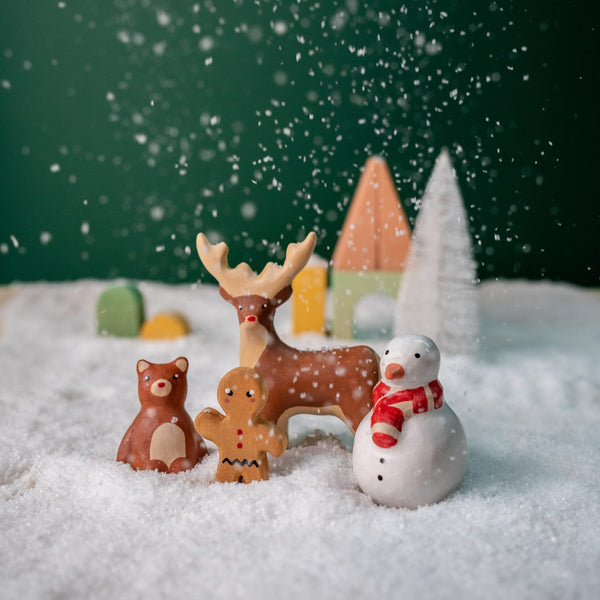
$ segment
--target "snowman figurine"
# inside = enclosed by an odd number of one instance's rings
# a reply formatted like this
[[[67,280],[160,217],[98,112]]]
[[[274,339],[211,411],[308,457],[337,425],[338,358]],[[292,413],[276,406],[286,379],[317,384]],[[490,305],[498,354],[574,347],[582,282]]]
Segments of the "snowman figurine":
[[[410,334],[395,338],[389,343],[381,360],[382,379],[373,390],[373,408],[361,422],[356,432],[353,450],[353,469],[360,487],[378,503],[386,506],[413,508],[439,502],[458,487],[465,472],[467,448],[464,430],[457,416],[444,400],[442,387],[437,379],[440,363],[440,353],[434,342],[426,336]]]

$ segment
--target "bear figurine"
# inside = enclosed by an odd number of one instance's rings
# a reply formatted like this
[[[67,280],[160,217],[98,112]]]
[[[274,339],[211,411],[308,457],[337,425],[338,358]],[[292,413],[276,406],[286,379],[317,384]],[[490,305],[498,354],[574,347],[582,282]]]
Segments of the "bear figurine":
[[[180,357],[167,364],[154,364],[144,360],[138,361],[137,365],[139,398],[141,405],[140,411],[125,434],[117,452],[117,461],[128,463],[136,470],[157,470],[161,472],[175,473],[191,469],[206,455],[207,451],[203,438],[196,432],[191,418],[184,407],[187,390],[187,372],[189,364],[185,357]]]

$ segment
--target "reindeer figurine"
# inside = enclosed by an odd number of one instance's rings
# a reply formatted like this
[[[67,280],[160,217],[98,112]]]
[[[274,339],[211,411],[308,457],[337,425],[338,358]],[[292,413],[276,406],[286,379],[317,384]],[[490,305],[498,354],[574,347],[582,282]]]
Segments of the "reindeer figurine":
[[[372,391],[379,378],[379,356],[367,345],[316,351],[298,350],[287,345],[280,339],[274,327],[274,311],[291,296],[293,279],[306,265],[316,245],[316,234],[311,231],[303,242],[288,244],[284,265],[268,263],[259,275],[254,273],[247,263],[242,263],[231,269],[227,260],[229,249],[225,242],[212,245],[201,232],[197,237],[197,250],[202,263],[218,282],[221,296],[237,309],[240,328],[240,366],[253,368],[262,376],[269,390],[267,402],[261,414],[264,419],[274,423],[286,433],[288,419],[297,413],[335,415],[346,423],[353,433],[372,406]]]

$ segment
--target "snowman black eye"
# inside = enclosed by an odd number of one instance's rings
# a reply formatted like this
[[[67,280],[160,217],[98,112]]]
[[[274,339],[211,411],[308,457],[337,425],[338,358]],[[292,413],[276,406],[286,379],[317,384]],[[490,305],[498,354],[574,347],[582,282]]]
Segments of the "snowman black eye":
[[[418,359],[418,357],[419,359],[421,355],[419,354],[421,353],[415,353],[414,357]]]
[[[384,354],[387,355],[389,354],[389,350],[386,350]]]
[[[233,390],[229,388],[226,388],[225,391],[226,395],[231,396],[233,395]]]

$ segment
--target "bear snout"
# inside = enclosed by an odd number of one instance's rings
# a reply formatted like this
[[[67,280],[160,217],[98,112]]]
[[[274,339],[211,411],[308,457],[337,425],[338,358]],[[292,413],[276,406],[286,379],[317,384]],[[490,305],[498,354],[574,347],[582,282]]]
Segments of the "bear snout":
[[[164,397],[169,395],[171,391],[172,387],[171,383],[165,379],[158,379],[152,383],[150,390],[153,395],[161,397]]]

